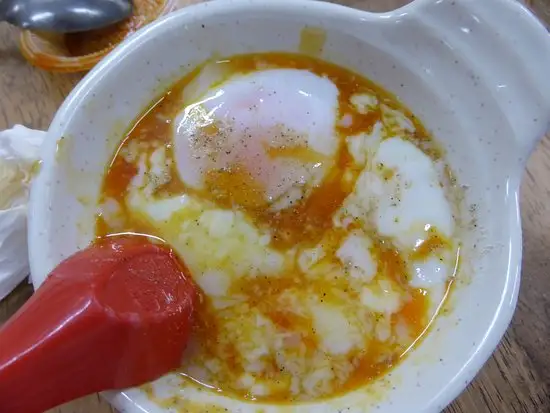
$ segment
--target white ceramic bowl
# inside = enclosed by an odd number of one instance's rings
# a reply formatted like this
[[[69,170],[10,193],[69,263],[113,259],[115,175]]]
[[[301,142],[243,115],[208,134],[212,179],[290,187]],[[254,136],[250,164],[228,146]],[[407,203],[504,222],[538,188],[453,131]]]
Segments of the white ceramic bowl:
[[[360,72],[396,94],[420,118],[447,150],[448,160],[465,190],[464,214],[473,220],[465,224],[462,267],[445,315],[439,317],[427,338],[390,374],[368,387],[324,403],[292,406],[265,406],[239,402],[214,395],[201,396],[236,412],[355,412],[414,413],[439,411],[462,391],[494,350],[511,320],[518,293],[522,243],[518,202],[518,188],[525,161],[534,144],[546,131],[550,114],[550,40],[547,32],[528,11],[512,0],[419,0],[392,13],[372,14],[317,1],[281,0],[219,0],[183,9],[139,31],[103,60],[71,93],[53,120],[43,152],[43,164],[31,193],[29,238],[32,278],[37,288],[54,265],[93,240],[97,193],[108,162],[124,134],[139,113],[172,82],[214,53],[225,55],[263,51],[297,51],[302,29],[307,26],[321,28],[327,36],[321,57]],[[166,412],[137,389],[107,395],[117,408],[125,412]],[[166,396],[179,394],[173,377],[161,380],[158,388]]]

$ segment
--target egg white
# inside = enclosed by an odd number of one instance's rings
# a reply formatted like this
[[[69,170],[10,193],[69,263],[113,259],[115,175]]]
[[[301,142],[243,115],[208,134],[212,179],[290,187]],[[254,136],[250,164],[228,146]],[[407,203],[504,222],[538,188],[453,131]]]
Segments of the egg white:
[[[303,196],[312,187],[319,184],[331,166],[338,147],[335,130],[339,91],[331,81],[305,70],[285,69],[270,69],[232,77],[196,101],[187,105],[176,117],[174,123],[174,149],[178,171],[183,182],[194,188],[204,187],[204,175],[209,170],[229,169],[236,164],[250,172],[266,191],[267,202],[277,204],[276,209],[284,209]],[[268,148],[282,149],[295,147],[307,148],[314,154],[311,160],[306,162],[283,156],[273,157],[268,155]]]

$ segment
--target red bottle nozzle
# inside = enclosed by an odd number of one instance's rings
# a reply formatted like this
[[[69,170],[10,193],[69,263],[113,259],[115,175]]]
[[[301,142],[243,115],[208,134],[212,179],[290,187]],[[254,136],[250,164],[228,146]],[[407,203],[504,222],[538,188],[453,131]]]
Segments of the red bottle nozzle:
[[[190,332],[196,292],[187,270],[168,247],[147,243],[143,237],[122,238],[114,237],[93,245],[75,254],[56,267],[33,296],[0,330],[0,413],[40,413],[55,406],[88,394],[110,389],[120,389],[138,385],[157,378],[179,366]]]

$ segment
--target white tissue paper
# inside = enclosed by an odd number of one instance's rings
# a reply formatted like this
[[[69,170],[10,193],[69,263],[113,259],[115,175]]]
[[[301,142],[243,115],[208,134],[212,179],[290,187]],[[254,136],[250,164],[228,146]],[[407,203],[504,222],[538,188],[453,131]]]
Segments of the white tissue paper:
[[[29,268],[27,242],[27,204],[33,165],[39,158],[39,149],[46,136],[46,132],[30,129],[20,125],[16,125],[11,129],[0,131],[0,301],[9,294],[29,273]]]

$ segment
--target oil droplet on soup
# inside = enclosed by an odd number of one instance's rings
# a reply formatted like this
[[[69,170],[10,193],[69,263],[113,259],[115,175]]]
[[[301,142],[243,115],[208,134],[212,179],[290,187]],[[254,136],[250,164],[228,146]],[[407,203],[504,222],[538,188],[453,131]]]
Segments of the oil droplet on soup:
[[[456,270],[459,248],[450,187],[442,152],[416,118],[390,95],[365,78],[343,68],[306,56],[271,53],[234,56],[220,61],[203,64],[176,84],[141,116],[117,150],[104,179],[97,225],[97,236],[121,232],[143,232],[170,243],[190,268],[203,296],[192,339],[181,369],[182,387],[205,387],[236,398],[284,403],[329,398],[351,391],[381,377],[400,361],[427,330],[449,290]]]

